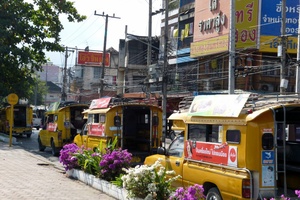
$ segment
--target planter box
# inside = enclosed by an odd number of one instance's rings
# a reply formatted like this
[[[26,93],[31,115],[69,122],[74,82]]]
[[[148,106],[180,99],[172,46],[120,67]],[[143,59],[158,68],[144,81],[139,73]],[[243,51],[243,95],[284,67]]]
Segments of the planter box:
[[[107,181],[96,177],[94,175],[88,174],[82,171],[83,170],[71,169],[73,170],[69,170],[65,173],[70,177],[80,180],[80,181],[85,183],[90,186],[107,194],[119,200],[128,200],[127,195],[127,191],[123,188],[118,187]]]

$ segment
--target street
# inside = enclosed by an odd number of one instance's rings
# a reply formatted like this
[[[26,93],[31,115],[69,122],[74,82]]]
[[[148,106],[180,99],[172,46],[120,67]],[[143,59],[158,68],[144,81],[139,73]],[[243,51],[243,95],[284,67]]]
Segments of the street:
[[[60,165],[58,157],[52,155],[51,152],[51,148],[46,148],[44,152],[39,151],[38,147],[38,143],[37,141],[39,130],[37,130],[34,128],[33,127],[33,132],[30,138],[22,137],[17,137],[15,136],[17,140],[19,143],[18,145],[24,148],[25,150],[35,154],[40,155],[52,162],[56,165]]]

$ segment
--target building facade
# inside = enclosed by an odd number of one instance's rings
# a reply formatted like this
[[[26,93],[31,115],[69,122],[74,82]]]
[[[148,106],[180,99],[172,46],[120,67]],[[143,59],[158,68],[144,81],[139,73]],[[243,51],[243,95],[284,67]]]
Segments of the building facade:
[[[177,91],[188,91],[196,93],[206,91],[228,90],[230,77],[229,71],[233,71],[234,89],[238,89],[263,93],[279,92],[282,87],[284,87],[285,92],[295,92],[297,35],[299,12],[299,7],[298,2],[292,1],[287,1],[286,8],[286,43],[282,43],[283,39],[281,32],[281,28],[282,2],[278,0],[272,2],[265,0],[233,1],[235,10],[232,14],[232,1],[208,0],[176,0],[169,1],[168,28],[168,33],[169,43],[176,47],[168,57],[168,94]],[[285,45],[286,58],[283,65],[283,57],[278,49],[282,44]],[[161,32],[163,37],[165,31],[163,15],[162,17],[162,28]],[[230,26],[234,22],[234,30],[230,34]],[[234,43],[234,48],[232,53],[230,48],[230,43]],[[229,68],[229,63],[234,64]]]

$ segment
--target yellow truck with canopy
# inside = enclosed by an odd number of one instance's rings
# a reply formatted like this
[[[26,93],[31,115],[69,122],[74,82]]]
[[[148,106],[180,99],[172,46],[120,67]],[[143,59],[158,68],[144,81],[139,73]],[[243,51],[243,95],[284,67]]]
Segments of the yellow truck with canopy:
[[[156,153],[158,145],[160,146],[162,139],[162,109],[152,102],[138,101],[131,101],[127,99],[122,99],[107,97],[102,98],[93,100],[88,110],[84,111],[84,113],[87,117],[86,131],[82,131],[82,134],[78,134],[73,141],[80,147],[82,145],[88,148],[95,149],[101,144],[103,148],[107,147],[107,144],[116,137],[118,138],[118,148],[126,149],[133,154],[132,164],[143,163],[146,156]]]
[[[168,147],[159,147],[158,154],[147,157],[144,163],[150,165],[160,158],[168,170],[173,170],[182,177],[175,182],[174,186],[188,186],[196,184],[203,185],[207,199],[225,200],[252,199],[260,199],[278,197],[283,194],[287,197],[295,196],[294,190],[300,189],[300,102],[296,96],[287,96],[283,95],[273,96],[265,96],[249,94],[235,94],[231,95],[200,95],[195,97],[187,113],[181,116],[185,126],[184,134],[176,138]]]
[[[75,136],[83,127],[86,122],[83,113],[85,109],[89,109],[87,104],[81,104],[76,102],[70,101],[66,101],[64,102],[55,102],[51,104],[49,108],[45,114],[45,120],[43,129],[39,133],[38,138],[39,150],[44,151],[46,147],[50,147],[53,155],[57,156],[60,150],[64,145],[68,143],[72,143]]]
[[[26,104],[17,104],[13,106],[13,116],[12,133],[13,135],[17,135],[21,136],[26,135],[28,139],[29,138],[31,137],[32,133],[32,128],[33,110],[31,106]],[[0,131],[6,134],[10,134],[10,127],[9,122],[11,114],[11,106],[7,105],[0,110]]]

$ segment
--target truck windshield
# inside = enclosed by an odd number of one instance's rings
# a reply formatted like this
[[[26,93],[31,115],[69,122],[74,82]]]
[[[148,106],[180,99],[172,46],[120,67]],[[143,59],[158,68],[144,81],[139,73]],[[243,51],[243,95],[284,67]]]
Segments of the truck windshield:
[[[169,151],[168,152],[170,156],[181,157],[182,157],[183,152],[184,148],[184,137],[182,136],[180,136],[176,138],[171,144],[169,148]]]

